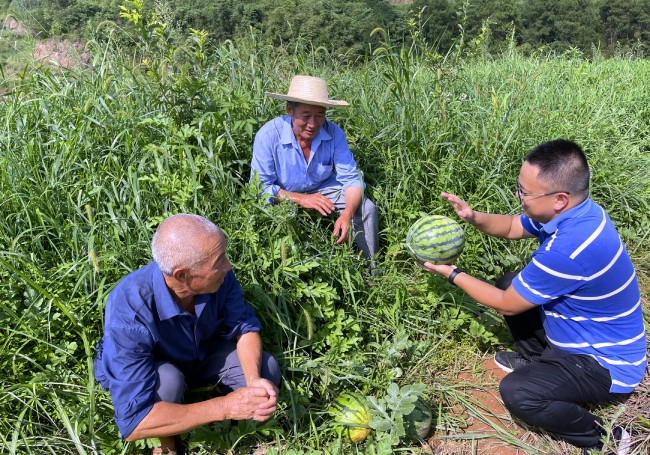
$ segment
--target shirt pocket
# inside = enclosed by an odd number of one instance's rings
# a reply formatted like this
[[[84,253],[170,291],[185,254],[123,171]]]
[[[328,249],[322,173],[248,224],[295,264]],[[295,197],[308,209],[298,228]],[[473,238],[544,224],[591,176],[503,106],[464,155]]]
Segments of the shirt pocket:
[[[331,161],[329,164],[325,164],[318,162],[311,165],[309,173],[312,180],[316,182],[321,182],[325,180],[331,176],[333,168]]]

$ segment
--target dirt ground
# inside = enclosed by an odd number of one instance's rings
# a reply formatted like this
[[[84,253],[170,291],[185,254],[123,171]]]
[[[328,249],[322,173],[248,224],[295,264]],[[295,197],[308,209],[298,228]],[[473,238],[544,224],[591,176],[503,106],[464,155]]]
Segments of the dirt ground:
[[[468,413],[461,404],[453,411],[463,414],[467,419],[468,425],[460,433],[443,435],[436,433],[425,442],[424,453],[435,455],[531,455],[535,454],[564,455],[581,455],[581,450],[567,443],[553,440],[548,436],[516,424],[503,405],[498,389],[499,382],[506,374],[495,365],[491,357],[476,357],[477,366],[473,372],[463,372],[458,376],[457,383],[467,393],[468,399],[480,411],[481,417]],[[594,412],[608,419],[614,419],[618,425],[625,426],[632,435],[632,445],[629,455],[650,455],[650,373],[650,364],[645,378],[632,396],[622,405],[613,405]],[[529,449],[525,449],[507,443],[501,435],[506,434]]]
[[[507,374],[495,365],[491,358],[483,362],[482,366],[484,370],[484,388],[475,388],[470,392],[477,402],[483,406],[490,412],[485,415],[494,425],[505,428],[515,434],[523,435],[524,432],[512,422],[508,416],[508,412],[503,405],[498,389],[498,382]],[[504,442],[499,439],[492,438],[479,441],[477,449],[479,453],[495,455],[514,455],[523,453],[519,449],[504,445]],[[494,431],[492,427],[485,423],[475,419],[472,423],[466,430],[467,433],[489,433]],[[466,375],[469,377],[461,379],[473,380],[471,375]]]
[[[51,38],[44,40],[39,40],[32,37],[33,41],[32,55],[33,59],[48,64],[68,68],[76,67],[88,64],[92,58],[91,54],[86,51],[83,43],[79,41],[62,40],[57,38]],[[4,20],[1,28],[18,38],[24,38],[31,35],[29,31],[14,17],[9,17]]]
[[[477,407],[482,408],[484,417],[489,423],[473,417],[468,419],[469,426],[463,430],[463,438],[475,435],[477,439],[467,440],[447,440],[437,433],[426,442],[436,455],[459,454],[504,455],[519,455],[527,453],[518,448],[509,445],[497,437],[486,437],[491,434],[498,435],[495,426],[523,439],[525,431],[512,422],[507,411],[502,403],[498,389],[498,383],[506,374],[494,364],[491,358],[482,359],[478,373],[466,372],[461,373],[458,378],[458,383],[464,383],[470,400],[476,403]]]

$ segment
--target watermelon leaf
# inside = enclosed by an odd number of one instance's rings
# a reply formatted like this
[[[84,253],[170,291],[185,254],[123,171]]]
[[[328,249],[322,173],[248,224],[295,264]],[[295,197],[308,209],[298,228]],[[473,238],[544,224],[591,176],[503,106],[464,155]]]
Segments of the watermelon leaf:
[[[369,424],[371,428],[375,429],[378,433],[388,433],[392,445],[395,446],[406,439],[410,439],[408,430],[412,424],[408,418],[414,411],[416,407],[416,403],[426,388],[425,384],[412,384],[401,387],[395,383],[390,383],[383,398],[372,397],[368,397],[372,419]]]

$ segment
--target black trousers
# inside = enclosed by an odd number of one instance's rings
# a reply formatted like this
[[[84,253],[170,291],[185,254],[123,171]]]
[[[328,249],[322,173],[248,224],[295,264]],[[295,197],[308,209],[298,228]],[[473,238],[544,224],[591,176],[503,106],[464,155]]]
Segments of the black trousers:
[[[604,403],[623,400],[630,394],[610,393],[611,379],[609,372],[590,356],[571,354],[548,343],[542,324],[540,311],[537,307],[515,316],[506,316],[505,320],[513,336],[517,351],[532,362],[507,375],[501,382],[499,389],[505,405],[511,414],[530,425],[542,428],[553,436],[579,447],[592,447],[597,446],[602,435],[601,419],[587,410],[584,405]],[[503,289],[507,288],[516,274],[509,274],[497,281],[496,286]]]

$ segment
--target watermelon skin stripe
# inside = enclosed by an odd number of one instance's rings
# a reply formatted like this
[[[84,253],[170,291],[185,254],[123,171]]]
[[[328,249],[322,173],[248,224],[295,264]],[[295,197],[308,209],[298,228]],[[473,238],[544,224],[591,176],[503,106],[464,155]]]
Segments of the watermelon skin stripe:
[[[458,257],[457,249],[453,249],[442,252],[439,251],[435,256],[432,255],[428,256],[426,251],[412,250],[419,258],[423,259],[427,262],[445,260]]]
[[[347,409],[354,411],[356,413],[363,412],[360,410],[367,410],[367,404],[358,397],[349,393],[342,396],[338,399],[332,403],[332,408],[343,413]],[[357,403],[351,403],[350,401],[353,401]]]
[[[435,243],[436,247],[444,249],[448,246],[451,247],[445,249],[451,249],[456,248],[466,242],[462,237],[455,236],[455,238],[451,238],[447,240]],[[418,248],[426,248],[430,246],[432,242],[427,243],[419,240],[418,237],[418,243],[411,243],[411,248],[415,249]],[[431,240],[435,240],[434,236]]]
[[[437,249],[438,247],[438,252],[442,255],[447,252],[451,252],[456,253],[459,247],[462,247],[464,243],[463,241],[458,241],[458,238],[452,241],[441,243],[436,244]],[[424,252],[428,250],[428,245],[411,245],[412,250],[418,252]]]
[[[436,264],[451,264],[461,253],[464,247],[465,241],[464,231],[460,225],[452,219],[441,215],[430,215],[419,219],[412,225],[408,232],[406,240],[407,251],[418,263],[430,262]]]
[[[344,392],[332,403],[329,409],[329,413],[336,419],[335,427],[339,433],[343,435],[352,442],[358,443],[363,441],[372,431],[368,425],[372,418],[368,408],[368,404],[364,396],[353,392]]]

